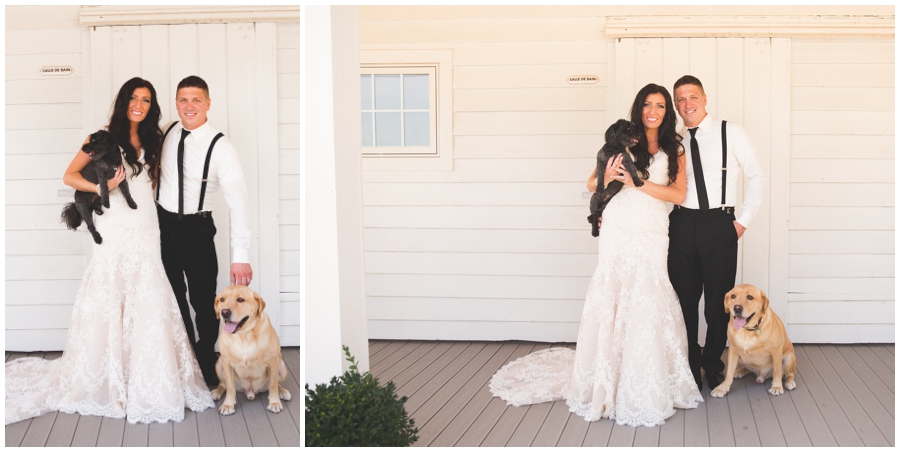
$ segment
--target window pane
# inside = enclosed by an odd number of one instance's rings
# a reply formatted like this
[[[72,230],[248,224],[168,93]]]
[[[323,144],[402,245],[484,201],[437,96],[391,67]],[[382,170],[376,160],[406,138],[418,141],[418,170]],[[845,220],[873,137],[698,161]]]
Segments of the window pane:
[[[388,109],[400,109],[400,75],[375,75],[375,108],[379,110]]]
[[[429,74],[415,75],[408,74],[403,76],[403,83],[404,105],[404,109],[429,109]]]
[[[373,146],[373,133],[372,126],[373,116],[372,118],[373,113],[369,112],[362,112],[362,122],[361,120],[362,127],[361,133],[362,139],[362,146]]]
[[[361,110],[372,110],[372,90],[371,81],[372,75],[361,75]]]
[[[429,125],[429,113],[425,112],[404,112],[404,142],[405,146],[429,146],[430,142],[429,138],[430,134]]]
[[[400,112],[391,112],[389,113],[375,113],[376,146],[401,146],[400,131],[401,131],[400,122]]]

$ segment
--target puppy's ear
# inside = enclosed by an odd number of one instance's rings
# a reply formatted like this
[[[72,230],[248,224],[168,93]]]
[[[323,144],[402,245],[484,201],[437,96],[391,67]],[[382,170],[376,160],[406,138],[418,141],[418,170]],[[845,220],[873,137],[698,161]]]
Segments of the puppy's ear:
[[[762,313],[764,313],[768,310],[769,306],[769,300],[766,294],[761,290],[759,290],[760,296],[762,300],[762,310],[761,308]]]
[[[730,290],[725,296],[724,301],[724,310],[726,313],[730,313],[730,307],[729,301],[734,291],[734,289]]]
[[[265,309],[265,305],[266,305],[263,299],[255,292],[253,292],[254,297],[258,303],[257,317],[258,316],[259,316],[261,312]]]
[[[217,320],[220,319],[220,309],[218,308],[219,300],[220,297],[217,295],[214,302],[214,308]]]

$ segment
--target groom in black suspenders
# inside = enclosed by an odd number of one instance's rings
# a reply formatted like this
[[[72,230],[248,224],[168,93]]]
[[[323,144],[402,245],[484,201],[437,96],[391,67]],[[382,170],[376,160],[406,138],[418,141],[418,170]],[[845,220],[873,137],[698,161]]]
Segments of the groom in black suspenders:
[[[685,75],[674,84],[674,105],[688,130],[682,137],[686,154],[687,195],[683,203],[676,206],[670,215],[668,266],[669,277],[681,304],[688,336],[689,363],[698,387],[702,389],[701,366],[711,389],[722,383],[725,366],[721,359],[726,344],[729,315],[724,309],[724,296],[734,286],[736,273],[738,242],[761,204],[765,188],[765,177],[756,159],[756,151],[742,127],[709,117],[705,109],[707,101],[701,82],[693,76]],[[698,310],[701,293],[705,300],[704,314],[707,325],[706,341],[702,353],[698,341],[699,314]],[[734,218],[740,169],[748,183],[740,217]]]
[[[161,236],[161,249],[163,264],[178,303],[187,333],[207,385],[211,388],[217,387],[218,381],[215,371],[216,356],[214,349],[217,339],[219,322],[215,315],[214,306],[218,268],[214,240],[216,230],[211,213],[210,194],[221,188],[230,210],[231,225],[232,263],[230,273],[231,284],[248,285],[253,277],[249,261],[249,240],[247,190],[237,153],[230,141],[208,123],[206,116],[211,104],[207,83],[198,77],[190,75],[178,84],[176,95],[176,106],[180,119],[169,126],[165,132],[160,167],[160,180],[157,195],[157,207]],[[195,312],[198,337],[196,341],[188,301]]]

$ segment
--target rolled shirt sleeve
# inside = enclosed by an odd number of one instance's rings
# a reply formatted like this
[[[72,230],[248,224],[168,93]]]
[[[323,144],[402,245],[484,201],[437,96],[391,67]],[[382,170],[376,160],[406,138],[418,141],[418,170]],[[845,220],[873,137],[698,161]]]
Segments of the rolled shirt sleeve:
[[[230,211],[231,229],[232,263],[249,263],[249,251],[251,232],[249,228],[249,221],[248,192],[245,179],[236,150],[230,141],[226,141],[223,146],[217,160],[216,174],[222,192]]]
[[[759,163],[756,150],[742,126],[729,123],[729,129],[735,129],[734,156],[740,165],[744,175],[746,187],[740,216],[736,221],[747,229],[758,211],[763,199],[766,187],[766,177]]]

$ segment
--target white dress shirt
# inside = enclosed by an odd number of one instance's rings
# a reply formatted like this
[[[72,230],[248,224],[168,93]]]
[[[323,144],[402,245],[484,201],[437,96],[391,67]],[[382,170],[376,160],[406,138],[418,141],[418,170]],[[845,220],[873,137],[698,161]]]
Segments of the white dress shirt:
[[[204,200],[203,211],[211,211],[215,194],[220,188],[230,209],[231,227],[231,243],[233,250],[232,263],[249,263],[249,246],[251,233],[248,224],[248,192],[236,149],[225,135],[217,141],[211,157],[206,190]],[[198,208],[204,164],[210,143],[219,132],[207,122],[195,129],[184,139],[184,214],[192,214],[198,212]],[[180,121],[168,134],[163,145],[160,164],[159,205],[166,210],[174,213],[178,213],[178,178],[177,153],[183,127]]]
[[[742,170],[749,186],[745,192],[740,216],[736,219],[742,226],[747,227],[755,216],[763,199],[766,179],[756,157],[756,151],[742,126],[727,121],[727,157],[726,206],[736,206],[739,174]],[[722,172],[721,120],[715,119],[708,114],[700,123],[694,136],[697,140],[710,209],[722,206],[721,200]],[[690,132],[685,127],[682,142],[686,155],[686,167],[687,187],[686,198],[681,205],[686,208],[700,209],[693,167],[690,143],[691,137]]]

